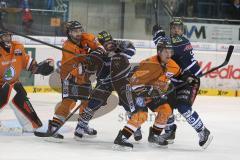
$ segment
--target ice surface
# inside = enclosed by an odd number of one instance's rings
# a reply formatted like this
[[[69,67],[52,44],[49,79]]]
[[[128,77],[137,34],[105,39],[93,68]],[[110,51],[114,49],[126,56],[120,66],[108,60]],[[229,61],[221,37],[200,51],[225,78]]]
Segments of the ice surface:
[[[215,137],[209,147],[205,150],[202,150],[198,145],[198,137],[194,130],[181,118],[177,122],[178,128],[175,143],[169,146],[168,149],[164,149],[151,146],[147,143],[148,129],[153,122],[151,119],[143,125],[142,129],[144,139],[140,142],[135,142],[131,137],[130,141],[134,143],[134,148],[131,152],[115,151],[112,150],[113,141],[117,135],[118,131],[123,127],[126,121],[122,119],[125,111],[120,107],[118,107],[114,110],[106,115],[91,121],[90,125],[98,130],[98,136],[95,138],[86,138],[81,141],[77,141],[73,139],[73,133],[76,123],[77,122],[67,122],[62,131],[65,137],[64,142],[62,143],[55,143],[47,142],[40,138],[35,137],[31,134],[26,134],[23,136],[18,136],[0,135],[0,160],[44,160],[48,159],[55,160],[119,160],[127,159],[132,160],[145,160],[149,159],[153,160],[161,159],[174,160],[178,159],[191,160],[225,160],[238,159],[240,155],[239,149],[240,139],[239,135],[240,131],[240,98],[226,97],[210,97],[198,96],[194,105],[194,109],[198,112],[206,126],[207,126]],[[46,127],[47,121],[52,117],[56,103],[60,101],[62,95],[58,94],[29,94],[30,99],[38,114],[44,123],[43,131]],[[0,118],[3,124],[11,126],[19,126],[12,111],[9,107],[0,113]]]

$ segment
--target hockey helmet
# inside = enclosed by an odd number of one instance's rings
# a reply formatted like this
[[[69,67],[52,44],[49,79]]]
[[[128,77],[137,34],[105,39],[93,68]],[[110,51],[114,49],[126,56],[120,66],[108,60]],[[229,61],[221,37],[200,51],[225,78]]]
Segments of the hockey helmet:
[[[3,34],[4,35],[8,34],[11,35],[13,34],[7,31],[1,30],[0,31],[0,38]]]
[[[80,22],[76,21],[69,21],[71,22],[67,22],[66,27],[66,32],[68,39],[72,40],[75,43],[79,43],[80,40],[81,42],[81,35],[83,31],[84,33],[84,30]]]
[[[83,27],[80,22],[76,21],[69,21],[68,23],[67,21],[66,28],[67,34],[68,34],[70,30],[71,32],[71,30],[80,28],[82,31],[83,33],[84,31]]]
[[[170,27],[174,25],[179,25],[183,26],[183,22],[181,18],[173,18],[173,19],[170,23]]]
[[[157,51],[163,52],[161,51],[165,48],[172,50],[173,50],[173,48],[170,38],[166,37],[161,37],[163,38],[160,38],[157,44]]]
[[[7,31],[1,30],[0,31],[0,46],[4,48],[9,54],[10,50],[12,38],[12,33]]]
[[[170,32],[171,36],[181,36],[183,33],[183,20],[182,22],[181,18],[174,18],[170,23]]]
[[[114,42],[112,37],[110,33],[106,31],[103,31],[99,33],[97,37],[100,44],[104,46],[103,47],[107,50],[106,51],[112,52],[110,51],[115,51],[117,48],[116,43]]]
[[[113,41],[113,39],[110,33],[106,31],[103,31],[99,33],[97,37],[99,42],[100,42],[100,44],[104,45],[104,43],[111,41]]]

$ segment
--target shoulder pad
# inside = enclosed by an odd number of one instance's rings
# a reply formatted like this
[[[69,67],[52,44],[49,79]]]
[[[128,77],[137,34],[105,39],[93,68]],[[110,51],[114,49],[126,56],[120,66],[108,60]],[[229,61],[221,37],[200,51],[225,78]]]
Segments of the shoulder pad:
[[[94,34],[85,32],[83,32],[82,35],[82,39],[84,40],[88,40],[92,41],[96,39],[95,38]]]

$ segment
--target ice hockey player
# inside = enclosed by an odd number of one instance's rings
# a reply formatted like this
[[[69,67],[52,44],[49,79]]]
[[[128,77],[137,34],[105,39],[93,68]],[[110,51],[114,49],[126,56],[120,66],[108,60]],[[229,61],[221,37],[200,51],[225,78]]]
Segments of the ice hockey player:
[[[54,62],[51,58],[43,61],[38,64],[36,61],[26,54],[24,47],[21,43],[12,40],[12,34],[3,30],[0,30],[0,111],[7,107],[5,106],[9,103],[13,110],[18,120],[22,127],[21,130],[17,129],[16,132],[32,132],[43,125],[41,121],[34,110],[34,109],[27,96],[27,93],[19,80],[20,75],[23,70],[29,71],[33,74],[40,74],[46,76],[52,73],[54,69]],[[9,129],[7,126],[0,126],[0,131],[8,132],[8,130],[14,133],[14,128]],[[12,100],[10,99],[10,95],[12,95]]]
[[[91,54],[90,56],[94,56],[98,58],[95,59],[94,57],[92,58],[94,66],[96,66],[97,85],[93,90],[91,94],[89,103],[80,116],[78,124],[76,128],[75,135],[76,139],[81,139],[83,136],[83,132],[96,111],[102,106],[106,105],[108,97],[111,95],[112,91],[116,91],[122,104],[125,108],[126,111],[130,111],[129,106],[133,105],[132,102],[131,91],[129,87],[128,75],[131,68],[126,54],[133,55],[136,50],[130,42],[126,42],[114,41],[110,33],[106,32],[107,31],[103,31],[98,34],[98,40],[104,47],[106,51],[104,54],[96,52]],[[124,43],[129,45],[121,45]]]
[[[123,129],[119,131],[119,133],[114,142],[115,145],[114,148],[122,148],[132,149],[134,145],[127,141],[130,137],[147,119],[147,112],[148,108],[154,112],[157,112],[157,115],[154,124],[150,129],[149,134],[148,141],[159,146],[165,146],[168,144],[166,140],[159,137],[168,119],[172,112],[172,110],[170,106],[167,102],[165,98],[160,96],[160,93],[165,92],[168,88],[168,82],[170,77],[174,76],[178,76],[181,71],[179,67],[171,58],[173,54],[173,49],[169,38],[164,37],[158,41],[157,48],[157,55],[144,60],[140,63],[139,67],[133,74],[130,80],[132,87],[139,86],[135,90],[135,94],[134,98],[135,106],[131,111],[132,115]]]
[[[104,42],[104,35],[106,38],[108,34],[109,34],[109,38],[114,42],[112,43],[116,45],[115,48],[116,48],[120,51],[129,59],[131,59],[131,57],[135,55],[136,51],[136,50],[132,42],[127,40],[117,40],[113,39],[111,35],[108,32],[104,31],[102,31],[101,34],[97,35],[99,36],[98,38],[99,42],[103,45],[103,44],[107,45],[108,44]],[[138,128],[134,134],[134,139],[137,141],[141,140],[142,138],[141,128]],[[119,100],[119,105],[123,106],[127,111],[128,106],[124,106],[127,103],[123,103],[121,97]],[[132,116],[131,115],[130,112],[127,112],[128,117]],[[132,66],[131,73],[134,69],[134,66]],[[111,42],[110,40],[108,43]],[[129,75],[130,76],[131,72]],[[106,39],[105,40],[106,42]]]
[[[77,21],[71,21],[67,23],[66,30],[67,35],[68,39],[63,43],[63,49],[79,54],[79,56],[74,55],[66,51],[62,51],[62,57],[60,73],[62,84],[62,101],[56,109],[52,120],[49,120],[48,133],[52,133],[53,132],[64,123],[66,118],[69,114],[72,108],[74,108],[78,100],[81,100],[81,104],[80,113],[83,108],[87,106],[89,94],[92,88],[91,83],[89,79],[89,74],[85,72],[85,68],[84,63],[86,56],[90,50],[98,50],[103,52],[105,50],[93,34],[85,32],[81,24]],[[95,130],[93,133],[93,129],[87,126],[84,129],[84,133],[89,134],[97,134]],[[56,138],[63,139],[63,135],[57,133],[52,137]],[[55,139],[54,141],[59,141]]]
[[[208,129],[204,125],[201,119],[196,111],[192,110],[192,106],[198,92],[200,84],[200,78],[197,77],[202,74],[200,67],[194,57],[192,46],[188,39],[183,36],[183,21],[179,18],[174,18],[170,23],[170,35],[174,50],[174,56],[171,58],[182,68],[182,76],[179,78],[171,78],[172,83],[176,86],[182,83],[187,80],[192,82],[176,90],[176,104],[173,108],[177,108],[179,113],[184,116],[189,124],[195,129],[199,136],[199,145],[204,148],[205,148],[209,145],[213,138]],[[174,118],[172,115],[168,122],[168,126],[165,130],[166,133],[161,136],[164,138],[173,141],[175,137],[176,128],[178,127],[174,123]],[[165,33],[160,26],[156,25],[153,28],[153,40],[156,45],[160,39],[165,36]]]

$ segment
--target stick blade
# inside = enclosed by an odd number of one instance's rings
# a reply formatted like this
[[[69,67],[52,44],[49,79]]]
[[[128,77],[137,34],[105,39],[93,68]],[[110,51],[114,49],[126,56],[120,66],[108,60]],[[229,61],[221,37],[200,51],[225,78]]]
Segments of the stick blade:
[[[232,45],[230,45],[228,49],[227,55],[225,61],[224,60],[224,65],[228,63],[230,59],[234,49],[234,46]]]

